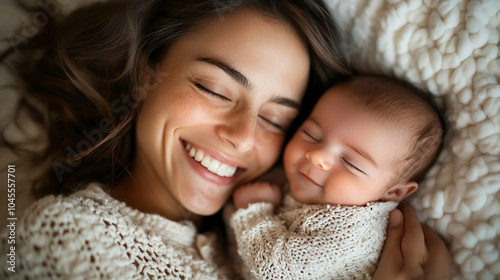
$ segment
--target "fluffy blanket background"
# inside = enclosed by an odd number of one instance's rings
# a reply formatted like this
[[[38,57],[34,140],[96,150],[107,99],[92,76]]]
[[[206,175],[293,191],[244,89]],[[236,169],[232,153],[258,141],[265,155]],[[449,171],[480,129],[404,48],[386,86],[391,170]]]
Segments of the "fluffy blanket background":
[[[407,80],[435,94],[450,123],[445,148],[438,161],[411,201],[418,213],[421,220],[443,236],[452,252],[454,264],[453,279],[500,279],[500,86],[498,81],[500,77],[499,43],[500,39],[500,0],[469,0],[471,1],[446,0],[326,0],[348,38],[354,68],[364,73],[384,74]],[[32,20],[21,14],[13,8],[9,0],[1,0],[0,7],[2,22],[0,33],[4,38],[16,26],[33,24]],[[0,115],[8,114],[14,93],[2,90],[0,97]],[[18,180],[17,188],[19,212],[30,202],[25,194],[30,191]],[[69,10],[77,4],[90,1],[54,0],[61,11]],[[3,150],[0,169],[5,167],[12,158]],[[0,74],[0,84],[4,85],[9,78],[3,70]],[[0,210],[0,216],[4,222],[7,210]],[[6,188],[1,188],[1,197],[6,197]],[[6,202],[2,200],[2,209],[7,209]],[[5,173],[0,178],[6,182]],[[0,47],[8,46],[8,42]]]
[[[442,235],[449,245],[454,261],[453,279],[500,279],[500,115],[500,61],[499,57],[500,19],[500,0],[468,1],[410,0],[404,1],[362,0],[328,0],[331,9],[336,15],[344,31],[349,38],[353,66],[362,72],[384,74],[410,81],[436,95],[449,121],[448,135],[444,149],[438,161],[411,201],[418,213],[421,220]]]

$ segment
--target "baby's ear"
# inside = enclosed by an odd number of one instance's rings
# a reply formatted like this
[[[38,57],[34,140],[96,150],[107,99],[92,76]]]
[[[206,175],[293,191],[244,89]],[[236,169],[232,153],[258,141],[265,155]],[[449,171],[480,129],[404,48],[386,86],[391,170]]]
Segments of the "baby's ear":
[[[413,193],[418,189],[418,183],[414,182],[415,181],[411,181],[409,182],[402,182],[395,185],[390,188],[389,189],[383,196],[381,200],[384,201],[392,201],[399,202],[401,201],[408,196]]]

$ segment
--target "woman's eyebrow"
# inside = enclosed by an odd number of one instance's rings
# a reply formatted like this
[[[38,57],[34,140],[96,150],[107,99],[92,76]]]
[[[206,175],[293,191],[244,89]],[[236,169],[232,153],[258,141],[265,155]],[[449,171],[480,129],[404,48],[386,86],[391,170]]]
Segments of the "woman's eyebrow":
[[[297,111],[300,107],[300,105],[299,103],[295,101],[284,97],[278,96],[277,96],[273,98],[272,97],[271,102],[288,107],[293,109],[297,109]]]
[[[205,57],[199,57],[195,60],[199,61],[212,65],[222,70],[234,80],[240,84],[248,90],[252,90],[253,86],[245,76],[240,72],[235,69],[227,63],[224,62],[218,59]]]
[[[240,72],[235,69],[227,63],[222,61],[218,59],[206,57],[197,57],[196,60],[202,62],[209,64],[218,68],[222,70],[234,80],[250,91],[253,87],[249,80]],[[299,103],[293,100],[279,96],[271,98],[271,102],[288,107],[295,109],[299,109],[300,105]]]

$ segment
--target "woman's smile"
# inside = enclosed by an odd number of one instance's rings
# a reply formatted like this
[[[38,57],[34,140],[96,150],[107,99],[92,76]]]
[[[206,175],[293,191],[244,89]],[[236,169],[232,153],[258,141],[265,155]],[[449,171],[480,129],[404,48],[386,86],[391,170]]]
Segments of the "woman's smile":
[[[226,185],[230,185],[235,182],[245,169],[240,166],[236,163],[232,162],[227,159],[223,158],[223,156],[207,149],[198,147],[182,139],[181,142],[184,147],[189,158],[189,162],[194,168],[197,173],[206,179],[222,186]]]
[[[196,149],[189,144],[187,144],[186,149],[188,152],[189,156],[193,158],[208,170],[213,173],[219,176],[224,177],[232,177],[236,174],[237,167],[225,164],[214,158],[210,157],[207,153],[200,149]]]

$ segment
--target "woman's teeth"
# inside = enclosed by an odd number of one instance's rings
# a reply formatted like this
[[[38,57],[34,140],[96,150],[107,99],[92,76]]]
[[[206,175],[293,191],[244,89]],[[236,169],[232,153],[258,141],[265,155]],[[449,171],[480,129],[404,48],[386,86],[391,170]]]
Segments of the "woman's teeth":
[[[197,150],[188,143],[185,147],[188,152],[189,156],[193,158],[208,170],[213,173],[219,176],[224,177],[231,177],[235,175],[238,167],[230,166],[210,157],[209,155],[205,155],[202,150]]]

